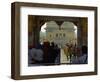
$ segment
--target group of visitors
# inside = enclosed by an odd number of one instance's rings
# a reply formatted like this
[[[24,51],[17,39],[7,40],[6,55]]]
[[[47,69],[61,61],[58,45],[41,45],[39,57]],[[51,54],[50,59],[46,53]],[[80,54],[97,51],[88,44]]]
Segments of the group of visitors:
[[[74,64],[77,63],[75,64],[82,63],[86,64],[87,62],[87,47],[88,46],[84,45],[80,47],[79,47],[75,44],[69,44],[67,43],[64,47],[63,49],[65,56],[66,54],[67,60],[70,60],[70,63]]]
[[[37,44],[37,46],[30,48],[29,47],[28,53],[29,57],[28,55],[29,60],[28,58],[29,65],[37,64],[38,66],[38,64],[43,65],[49,65],[56,64],[60,64],[60,48],[58,48],[58,46],[53,42],[51,42],[51,43],[47,41],[48,42],[43,42],[43,44]]]
[[[35,65],[56,65],[60,64],[61,57],[62,51],[61,53],[61,48],[57,47],[59,46],[53,42],[45,41],[47,42],[43,42],[43,44],[37,44],[37,45],[32,47],[28,49],[28,65],[32,66]],[[76,44],[72,45],[74,44],[69,44],[67,43],[62,49],[64,53],[64,56],[65,54],[67,59],[65,60],[67,61],[69,60],[70,62],[68,63],[73,64],[87,64],[88,62],[88,52],[87,47],[88,46],[84,45],[80,47],[79,48]]]

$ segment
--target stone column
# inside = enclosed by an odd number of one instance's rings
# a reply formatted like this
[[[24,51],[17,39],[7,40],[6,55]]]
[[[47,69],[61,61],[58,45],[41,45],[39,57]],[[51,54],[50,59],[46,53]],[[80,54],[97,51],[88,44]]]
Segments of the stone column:
[[[40,27],[38,18],[35,16],[29,15],[28,18],[28,32],[31,33],[32,33],[32,37],[31,38],[30,35],[28,35],[28,40],[29,38],[29,37],[32,39],[33,43],[32,41],[32,45],[37,46],[38,42],[39,44],[39,39]],[[29,44],[30,44],[30,43],[29,42]]]
[[[77,26],[77,43],[78,47],[81,47],[82,45],[82,30],[81,21],[80,20],[76,22],[72,22]]]
[[[81,19],[82,31],[82,44],[84,45],[88,45],[88,33],[86,32],[88,32],[87,19],[88,18],[83,18]]]

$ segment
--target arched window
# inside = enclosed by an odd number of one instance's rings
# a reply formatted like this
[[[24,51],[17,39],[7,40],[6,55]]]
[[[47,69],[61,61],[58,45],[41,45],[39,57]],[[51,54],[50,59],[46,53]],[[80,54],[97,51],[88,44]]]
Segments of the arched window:
[[[41,26],[40,35],[40,42],[42,42],[47,41],[52,42],[52,40],[54,40],[53,36],[55,32],[53,32],[60,28],[57,27],[59,27],[55,21],[48,21],[46,22]],[[55,36],[58,37],[58,35]]]
[[[77,41],[76,42],[77,38],[77,26],[72,22],[64,21],[62,25],[61,24],[61,29],[64,31],[63,36],[64,37],[67,43],[68,42],[71,43],[69,42],[73,43],[76,43]],[[65,36],[66,36],[67,37],[65,37]]]

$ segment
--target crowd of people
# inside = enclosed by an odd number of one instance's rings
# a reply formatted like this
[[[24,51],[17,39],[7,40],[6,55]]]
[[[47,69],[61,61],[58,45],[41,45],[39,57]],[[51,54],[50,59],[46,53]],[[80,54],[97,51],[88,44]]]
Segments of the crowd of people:
[[[67,58],[67,60],[70,60],[70,63],[75,64],[86,64],[87,63],[87,59],[88,55],[87,53],[88,49],[87,51],[87,46],[85,45],[83,45],[80,47],[75,44],[74,45],[72,44],[68,44],[68,43],[64,46],[63,50]]]
[[[58,48],[58,46],[53,42],[49,43],[51,42],[43,42],[43,44],[38,44],[37,46],[30,48],[32,49],[29,48],[28,52],[29,50],[28,55],[29,55],[28,57],[29,59],[28,58],[29,62],[29,65],[37,64],[38,66],[38,64],[43,65],[47,65],[60,64],[60,48]]]
[[[65,44],[62,48],[59,48],[58,45],[53,42],[50,42],[46,41],[48,42],[43,42],[43,44],[36,44],[38,45],[34,46],[33,47],[28,49],[28,65],[31,65],[29,66],[34,65],[53,65],[57,64],[55,65],[62,64],[60,63],[61,57],[61,49],[63,50],[64,54],[64,56],[65,54],[67,59],[65,60],[67,61],[69,60],[70,62],[68,63],[73,64],[87,64],[87,59],[88,55],[87,53],[88,49],[87,51],[87,47],[88,46],[84,45],[80,47],[79,48],[76,44],[72,45],[74,44],[68,44],[70,43]]]

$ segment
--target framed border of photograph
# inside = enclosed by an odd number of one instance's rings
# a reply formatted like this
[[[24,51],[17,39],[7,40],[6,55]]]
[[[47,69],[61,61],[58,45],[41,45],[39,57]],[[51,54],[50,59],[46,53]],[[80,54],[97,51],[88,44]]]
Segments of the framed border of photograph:
[[[27,79],[47,78],[63,77],[76,76],[93,75],[97,75],[97,7],[85,6],[67,5],[50,4],[36,3],[19,2],[15,2],[11,4],[11,78],[16,80]],[[28,28],[28,24],[25,23],[28,23],[28,15],[48,16],[73,17],[87,17],[88,19],[88,55],[92,55],[88,57],[88,60],[89,64],[87,65],[66,65],[52,66],[48,66],[40,67],[42,66],[34,67],[24,67],[27,66],[25,62],[27,62],[26,60],[28,59],[27,56],[27,41],[28,39],[24,37],[28,37],[27,28]],[[25,53],[26,55],[24,58]],[[91,62],[92,60],[92,64]],[[25,58],[26,56],[26,59]]]

